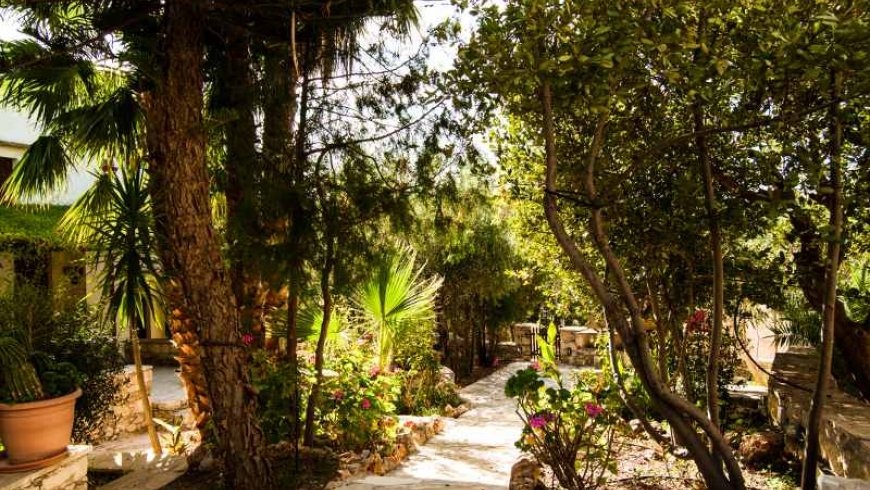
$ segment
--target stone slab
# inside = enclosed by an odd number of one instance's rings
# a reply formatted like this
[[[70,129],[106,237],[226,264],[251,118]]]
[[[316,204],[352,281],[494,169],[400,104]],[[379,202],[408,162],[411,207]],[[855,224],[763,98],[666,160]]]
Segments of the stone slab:
[[[69,454],[66,458],[51,466],[26,472],[5,474],[0,474],[0,490],[87,490],[88,455],[92,450],[91,446],[75,445],[68,448]]]
[[[818,484],[818,490],[870,490],[870,481],[866,480],[850,479],[842,478],[831,475],[820,475],[817,482]]]
[[[831,391],[823,411],[820,441],[823,456],[837,476],[862,480],[870,480],[870,405],[843,392],[832,382]],[[791,387],[771,378],[768,408],[772,419],[775,423],[788,429],[806,426],[812,393]],[[788,353],[777,353],[773,365],[773,373],[809,390],[814,389],[818,363],[818,355],[814,349],[802,348],[792,349]],[[798,431],[786,430],[786,434]]]

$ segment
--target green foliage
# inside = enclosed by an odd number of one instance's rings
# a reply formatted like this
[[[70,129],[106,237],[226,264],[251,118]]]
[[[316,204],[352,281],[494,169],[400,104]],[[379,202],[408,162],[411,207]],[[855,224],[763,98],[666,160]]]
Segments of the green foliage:
[[[396,404],[400,394],[401,374],[385,371],[372,362],[368,356],[355,350],[329,363],[330,375],[326,378],[323,388],[324,399],[319,407],[321,424],[320,430],[322,435],[330,439],[337,447],[356,449],[366,448],[379,453],[391,452],[397,429]]]
[[[782,314],[774,314],[764,313],[757,310],[753,311],[755,317],[755,321],[764,320],[770,320],[774,343],[777,347],[798,346],[804,345],[817,346],[821,344],[821,315],[809,307],[803,297],[792,291],[784,295],[785,301],[781,304]]]
[[[293,400],[297,399],[296,392],[297,388],[296,381],[304,382],[304,377],[298,372],[294,372],[291,363],[284,359],[274,357],[262,350],[254,352],[249,365],[251,372],[251,382],[258,394],[258,407],[260,424],[268,441],[275,443],[283,440],[292,439],[293,422],[295,418]],[[301,414],[305,409],[300,409]]]
[[[855,321],[861,323],[867,323],[870,319],[870,258],[865,257],[863,261],[856,261],[847,265],[848,267],[847,274],[844,274],[845,284],[842,288],[842,295],[845,301],[848,315]]]
[[[62,312],[60,318],[62,325],[52,338],[48,350],[57,358],[72,364],[80,375],[78,385],[82,390],[82,396],[76,401],[76,414],[73,427],[73,440],[92,443],[120,393],[122,382],[120,375],[124,371],[125,361],[119,345],[110,325],[102,320],[97,312],[80,303],[75,309]]]
[[[389,368],[396,342],[409,329],[419,324],[430,323],[435,319],[434,305],[436,296],[442,281],[436,277],[427,279],[422,277],[423,269],[416,266],[416,253],[407,249],[391,257],[378,267],[373,276],[359,288],[354,299],[358,312],[365,323],[376,333],[378,344],[378,363],[381,369]]]
[[[617,448],[614,438],[624,423],[620,416],[621,403],[613,386],[607,386],[593,373],[578,378],[572,388],[563,380],[561,372],[554,366],[549,366],[542,371],[533,367],[520,370],[509,379],[505,388],[505,395],[517,399],[517,412],[524,424],[522,435],[515,445],[524,452],[531,453],[540,462],[550,467],[561,487],[571,489],[597,488],[606,482],[605,473],[616,474],[616,463],[615,456]]]
[[[442,379],[440,362],[438,353],[426,345],[417,344],[417,354],[396,357],[397,364],[402,367],[396,374],[400,379],[400,394],[396,403],[398,413],[403,414],[424,415],[439,414],[448,404],[456,408],[461,402],[456,387],[452,382]]]
[[[59,246],[64,244],[62,238],[56,231],[57,226],[66,210],[67,206],[47,206],[0,206],[0,248],[9,243],[19,241],[40,242],[53,246]]]
[[[320,336],[323,319],[323,308],[319,305],[313,302],[307,302],[305,307],[300,311],[297,320],[297,334],[300,339],[316,344]],[[348,320],[344,311],[334,307],[330,315],[330,320],[327,331],[327,348],[338,347],[344,340],[344,336],[341,335],[343,329],[347,326]],[[275,330],[271,334],[280,336],[284,333],[280,330]]]
[[[161,271],[154,241],[153,219],[146,175],[143,168],[137,165],[130,168],[122,167],[117,174],[104,174],[98,177],[96,184],[72,206],[62,220],[62,229],[65,234],[90,250],[93,262],[102,265],[102,273],[99,279],[107,313],[123,327],[131,325],[162,326],[164,319],[163,296],[160,281]]]
[[[684,339],[685,360],[688,377],[684,382],[692,384],[692,388],[686,392],[698,394],[699,400],[691,400],[701,406],[706,406],[706,397],[702,396],[706,389],[706,371],[709,360],[709,347],[711,322],[709,316],[700,315],[701,321],[692,321],[697,315],[689,321]],[[737,370],[741,365],[739,354],[739,347],[732,331],[726,328],[722,336],[722,344],[720,349],[719,368],[717,383],[720,396],[720,411],[724,414],[728,413],[729,394],[728,386],[738,384]]]

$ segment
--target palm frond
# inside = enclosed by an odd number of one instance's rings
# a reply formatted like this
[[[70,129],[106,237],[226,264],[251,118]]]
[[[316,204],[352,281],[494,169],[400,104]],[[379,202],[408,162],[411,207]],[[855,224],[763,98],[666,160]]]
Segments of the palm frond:
[[[58,224],[58,231],[71,243],[83,246],[87,246],[94,238],[96,224],[103,216],[111,211],[113,188],[113,175],[105,172],[91,173],[95,178],[93,184],[67,209]]]
[[[818,312],[812,310],[801,295],[796,292],[788,292],[783,310],[779,316],[774,316],[770,329],[773,334],[774,344],[778,347],[784,347],[801,345],[812,346],[821,345],[821,317]]]
[[[360,287],[355,296],[355,303],[361,317],[377,333],[379,350],[379,363],[382,368],[387,368],[391,361],[396,339],[400,337],[403,331],[417,323],[433,321],[435,317],[435,300],[442,281],[441,277],[422,278],[423,268],[416,268],[416,254],[407,248],[393,256],[378,269],[372,278]]]
[[[43,135],[36,139],[28,148],[22,157],[16,164],[11,174],[0,190],[3,203],[12,203],[25,202],[43,198],[60,189],[66,185],[68,172],[75,166],[65,144],[62,139],[54,135]]]
[[[67,131],[78,152],[91,154],[106,153],[117,156],[129,156],[142,146],[141,141],[143,122],[143,115],[135,94],[129,87],[123,86],[113,91],[103,100],[96,103],[71,109],[59,115],[52,125],[58,129],[62,128]]]
[[[299,338],[314,343],[318,341],[323,320],[323,308],[319,305],[313,302],[308,304],[299,313],[297,324],[297,334]],[[327,331],[327,342],[336,342],[344,326],[342,317],[337,309],[333,308],[330,315],[330,320]]]
[[[73,55],[54,52],[32,40],[0,42],[0,64],[7,68],[0,78],[0,103],[25,111],[43,127],[48,127],[58,116],[66,111],[86,103],[96,95],[97,79],[97,69],[91,61],[77,58]]]
[[[164,298],[160,280],[161,272],[153,241],[153,219],[145,171],[137,165],[130,169],[123,167],[116,173],[102,176],[94,187],[74,206],[75,211],[65,222],[68,234],[82,239],[84,244],[93,252],[92,260],[103,267],[100,281],[104,297],[108,299],[106,313],[124,326],[134,323],[161,326],[164,320]],[[75,229],[84,226],[86,230]]]

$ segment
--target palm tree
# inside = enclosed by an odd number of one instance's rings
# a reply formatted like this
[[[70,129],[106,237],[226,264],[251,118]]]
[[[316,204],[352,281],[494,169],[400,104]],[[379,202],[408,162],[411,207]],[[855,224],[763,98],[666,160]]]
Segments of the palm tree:
[[[153,222],[145,172],[137,163],[130,170],[123,166],[118,173],[106,172],[98,176],[96,184],[71,207],[62,219],[60,226],[67,236],[93,253],[92,260],[103,267],[100,278],[106,314],[120,326],[127,325],[143,412],[151,445],[155,454],[161,454],[161,449],[152,417],[152,411],[144,378],[137,327],[161,326],[164,322],[163,296],[159,279],[160,269],[153,242]]]
[[[358,289],[355,298],[356,307],[364,321],[376,332],[378,344],[378,364],[381,369],[387,369],[390,365],[396,341],[409,328],[420,323],[433,321],[435,317],[435,300],[442,281],[441,277],[422,278],[423,267],[415,268],[416,254],[408,249],[404,249],[383,263],[371,278]]]

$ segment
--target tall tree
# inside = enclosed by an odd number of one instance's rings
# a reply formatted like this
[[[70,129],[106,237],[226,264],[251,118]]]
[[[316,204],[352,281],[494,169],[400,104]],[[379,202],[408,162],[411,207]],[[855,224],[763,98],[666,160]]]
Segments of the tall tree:
[[[207,373],[208,390],[212,405],[212,423],[217,433],[217,449],[230,485],[240,487],[254,486],[269,487],[272,471],[264,455],[265,441],[257,424],[255,399],[246,392],[247,378],[246,353],[240,337],[240,318],[219,250],[219,243],[212,224],[209,195],[209,182],[205,158],[206,143],[203,125],[203,26],[204,5],[194,0],[168,3],[162,16],[155,87],[146,95],[144,104],[153,193],[152,197],[162,258],[168,273],[177,279],[183,293],[185,311],[201,332],[202,362]]]

